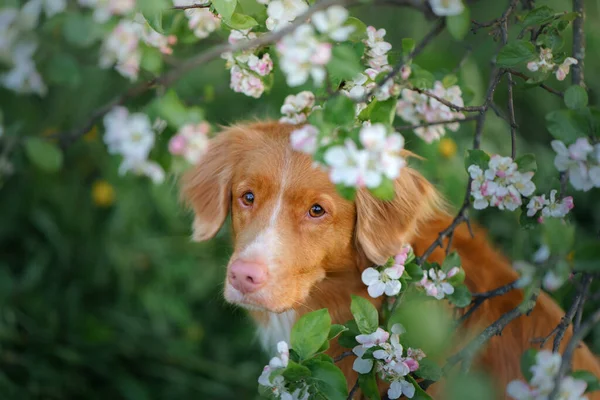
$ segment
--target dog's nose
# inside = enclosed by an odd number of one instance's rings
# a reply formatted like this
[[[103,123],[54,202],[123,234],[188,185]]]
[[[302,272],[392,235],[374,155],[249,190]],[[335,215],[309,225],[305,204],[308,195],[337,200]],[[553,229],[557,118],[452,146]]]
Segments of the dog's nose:
[[[267,281],[268,275],[266,266],[263,264],[248,262],[240,260],[236,260],[229,267],[228,279],[231,285],[236,289],[245,294],[254,292],[264,286]]]

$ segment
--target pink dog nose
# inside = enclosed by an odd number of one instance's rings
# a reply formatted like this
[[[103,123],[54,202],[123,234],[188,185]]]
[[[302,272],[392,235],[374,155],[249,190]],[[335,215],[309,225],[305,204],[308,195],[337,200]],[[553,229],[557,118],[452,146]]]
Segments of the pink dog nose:
[[[236,289],[245,294],[254,292],[261,288],[267,282],[268,274],[266,266],[263,264],[248,262],[240,260],[236,260],[229,267],[228,279],[231,285]]]

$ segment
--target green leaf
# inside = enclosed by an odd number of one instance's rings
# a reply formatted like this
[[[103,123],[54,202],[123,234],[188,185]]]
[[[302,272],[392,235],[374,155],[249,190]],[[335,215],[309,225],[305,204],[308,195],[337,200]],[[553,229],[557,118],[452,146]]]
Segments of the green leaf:
[[[329,400],[346,400],[348,395],[347,384],[345,377],[341,370],[332,363],[314,359],[310,359],[303,364],[310,370],[312,375],[307,380],[317,391],[320,395]]]
[[[47,76],[49,81],[55,84],[62,85],[62,84],[74,87],[78,85],[81,81],[81,76],[77,60],[69,54],[65,53],[59,53],[52,56],[47,68]]]
[[[537,165],[535,155],[531,153],[526,153],[514,160],[518,167],[518,171],[523,173],[526,172],[537,172]]]
[[[459,374],[448,380],[448,385],[444,384],[444,398],[448,400],[470,400],[493,399],[497,399],[497,389],[489,376],[482,372],[476,372],[478,373],[463,374]]]
[[[66,13],[63,29],[63,35],[68,43],[78,47],[85,48],[90,46],[93,44],[104,34],[98,25],[96,24],[91,15],[86,15],[73,12]]]
[[[316,311],[310,312],[300,317],[294,325],[291,332],[291,338],[290,343],[292,348],[297,352],[301,359],[306,359],[318,351],[323,344],[327,339],[331,323],[331,319],[327,309],[322,309]]]
[[[159,50],[154,48],[147,47],[143,48],[142,57],[140,66],[145,70],[157,75],[161,73],[163,65],[162,55]]]
[[[300,380],[311,376],[311,371],[305,366],[297,363],[289,359],[288,365],[285,369],[282,374],[287,381],[291,382],[295,382]]]
[[[573,110],[557,110],[547,114],[546,117],[547,128],[553,137],[564,142],[567,145],[576,141],[580,137],[587,136],[589,129],[588,123],[585,117]]]
[[[500,67],[511,67],[531,60],[537,56],[534,45],[528,41],[522,40],[515,40],[517,41],[510,42],[500,50],[497,59],[497,65]]]
[[[471,303],[472,295],[466,285],[462,284],[455,287],[453,293],[447,296],[448,300],[457,307],[462,308],[467,307]]]
[[[53,173],[58,171],[61,169],[63,162],[63,153],[57,145],[49,141],[35,137],[31,137],[26,140],[24,144],[26,154],[31,162],[40,169],[46,172]]]
[[[532,229],[539,225],[535,216],[529,217],[527,215],[527,210],[528,212],[527,206],[528,202],[524,202],[521,207],[520,210],[519,223],[521,227],[522,228],[526,230]]]
[[[164,29],[163,28],[163,11],[161,8],[159,11],[152,13],[143,13],[143,15],[145,19],[152,29],[159,33],[164,35],[165,33]]]
[[[355,110],[355,103],[349,98],[346,96],[340,95],[334,97],[326,102],[324,105],[324,111],[323,115],[326,121],[335,126],[340,126],[347,125],[349,122],[354,120]]]
[[[370,334],[376,331],[379,325],[379,319],[377,310],[373,304],[365,298],[351,294],[351,311],[359,330],[363,334]]]
[[[225,20],[225,22],[230,28],[239,30],[248,29],[258,25],[258,22],[253,18],[251,16],[238,13],[234,13],[229,20]]]
[[[521,372],[527,381],[531,380],[533,375],[531,371],[531,367],[536,364],[536,356],[538,352],[536,349],[530,348],[523,353],[520,360],[520,366]]]
[[[459,254],[455,251],[454,251],[448,255],[444,260],[441,267],[443,272],[447,273],[448,271],[454,267],[460,267],[461,265],[461,260]]]
[[[227,21],[231,19],[237,5],[237,0],[213,0],[212,3],[216,10],[218,14],[220,14],[223,19]]]
[[[395,118],[397,99],[391,97],[390,99],[383,101],[374,100],[359,114],[358,119],[362,121],[367,121],[368,119],[372,123],[382,123],[388,125],[392,125]]]
[[[349,17],[346,21],[344,25],[346,26],[350,26],[354,27],[354,31],[350,34],[348,40],[352,42],[361,42],[366,36],[366,24],[358,19],[354,17]]]
[[[345,186],[341,184],[337,184],[336,187],[337,192],[345,199],[351,201],[355,200],[356,193],[356,189],[355,187],[351,187]]]
[[[423,278],[424,274],[424,273],[422,269],[419,265],[413,262],[405,265],[405,270],[408,275],[410,275],[411,279],[415,281],[419,281]]]
[[[402,51],[403,55],[407,56],[408,55],[413,51],[416,45],[416,41],[412,38],[403,38],[402,41]]]
[[[565,105],[572,110],[580,109],[586,107],[588,104],[588,95],[585,89],[578,85],[572,85],[565,91],[564,98]]]
[[[467,150],[467,154],[465,158],[465,168],[467,171],[470,165],[476,165],[480,167],[484,172],[489,166],[490,156],[482,150],[476,149],[470,149],[472,150]]]
[[[356,321],[350,320],[343,325],[348,329],[341,333],[338,339],[338,344],[343,347],[348,348],[354,348],[357,344],[355,337],[360,334]]]
[[[599,378],[589,371],[583,370],[577,370],[572,373],[571,376],[576,379],[586,381],[587,385],[585,392],[587,393],[589,392],[600,391],[600,383]]]
[[[199,107],[186,107],[180,99],[176,91],[171,89],[166,92],[163,96],[156,99],[150,106],[151,110],[175,128],[178,128],[189,123],[199,123],[204,117],[203,112]]]
[[[455,85],[458,81],[458,79],[456,75],[452,74],[448,74],[443,78],[442,83],[445,88],[448,88]]]
[[[572,250],[575,238],[575,227],[563,220],[554,218],[547,218],[543,225],[543,238],[545,243],[550,248],[551,254],[565,256]]]
[[[431,396],[424,391],[419,385],[415,379],[410,375],[406,376],[407,381],[411,383],[415,388],[415,393],[411,400],[433,400]]]
[[[358,383],[361,390],[364,396],[371,400],[380,400],[379,388],[378,388],[376,375],[375,374],[375,368],[373,368],[371,372],[366,374],[358,374]]]
[[[470,14],[470,9],[466,6],[461,14],[446,17],[447,28],[450,34],[458,41],[462,41],[469,31],[471,23]]]
[[[427,89],[432,88],[436,79],[434,75],[430,71],[426,70],[415,64],[412,64],[411,69],[411,74],[409,78],[409,82],[415,87],[421,89]]]
[[[363,72],[364,67],[361,65],[360,58],[350,44],[342,44],[334,47],[332,51],[332,57],[326,67],[330,77],[333,81],[340,80],[350,80],[355,78],[359,73]]]
[[[442,376],[442,369],[435,362],[428,358],[423,358],[419,363],[419,369],[414,373],[419,377],[429,380],[436,381],[440,380]]]
[[[383,177],[382,182],[379,186],[369,190],[376,198],[386,201],[390,201],[394,199],[395,195],[395,186],[394,181],[386,177]]]
[[[168,10],[172,5],[171,1],[165,0],[144,0],[136,2],[136,9],[140,12],[145,16],[155,15],[160,14],[164,10]]]
[[[600,272],[600,247],[597,242],[593,241],[586,243],[574,251],[574,266],[575,270],[580,271],[594,273]]]
[[[327,340],[331,340],[337,337],[344,332],[348,330],[344,325],[336,324],[332,324],[330,328]]]
[[[528,13],[525,17],[523,21],[524,27],[527,27],[537,25],[541,25],[547,23],[551,21],[555,18],[555,13],[550,7],[543,5],[545,6],[540,6],[535,8]]]

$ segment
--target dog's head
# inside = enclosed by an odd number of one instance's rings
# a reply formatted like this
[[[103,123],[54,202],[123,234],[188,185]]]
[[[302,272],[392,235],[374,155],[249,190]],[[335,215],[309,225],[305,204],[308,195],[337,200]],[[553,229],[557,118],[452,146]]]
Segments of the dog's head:
[[[302,304],[314,287],[329,274],[335,275],[365,267],[367,260],[381,265],[410,240],[420,222],[428,218],[436,207],[438,200],[435,190],[421,175],[405,167],[395,185],[397,194],[392,202],[375,199],[367,190],[359,190],[354,203],[340,196],[324,170],[314,166],[310,156],[292,150],[289,138],[293,126],[277,123],[257,123],[232,127],[213,138],[204,158],[183,177],[182,196],[194,211],[193,236],[196,241],[208,240],[217,233],[230,212],[234,243],[234,252],[228,264],[225,291],[226,301],[247,307],[282,312]]]

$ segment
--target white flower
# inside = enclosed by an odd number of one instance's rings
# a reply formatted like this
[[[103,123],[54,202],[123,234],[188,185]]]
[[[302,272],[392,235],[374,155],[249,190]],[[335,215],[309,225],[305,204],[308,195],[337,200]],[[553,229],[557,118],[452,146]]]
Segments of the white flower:
[[[221,19],[215,15],[207,8],[194,8],[185,10],[185,13],[188,19],[188,26],[193,31],[195,36],[201,39],[208,37],[213,32],[219,28],[221,23]],[[232,30],[232,34],[237,31]]]
[[[551,270],[546,273],[543,278],[542,283],[545,289],[549,291],[555,291],[563,285],[567,278],[567,276],[557,274],[556,272]]]
[[[557,140],[552,141],[551,145],[557,154],[554,160],[555,167],[561,172],[568,171],[570,184],[577,190],[587,191],[594,187],[600,187],[600,168],[598,168],[599,159],[594,154],[594,147],[591,146],[587,138],[579,138],[576,142],[568,147],[561,141]]]
[[[428,270],[425,274],[419,284],[421,286],[425,289],[428,296],[434,297],[439,300],[443,299],[447,295],[454,293],[454,287],[446,281],[447,276],[442,270],[436,271],[435,267]]]
[[[311,77],[317,86],[320,86],[324,80],[326,75],[324,66],[328,63],[331,57],[332,47],[330,43],[322,43],[316,38],[314,30],[311,25],[305,24],[297,28],[292,34],[284,36],[282,40],[278,42],[276,47],[280,57],[280,67],[286,76],[287,84],[292,87],[302,85]]]
[[[27,20],[26,25],[32,28],[37,26],[42,9],[48,18],[49,18],[65,10],[67,5],[66,0],[29,0],[23,7],[21,11],[25,20]]]
[[[367,350],[363,345],[359,345],[354,347],[352,351],[357,357],[353,363],[353,370],[361,374],[365,374],[371,371],[375,362],[371,359],[363,359],[362,357]]]
[[[570,70],[570,66],[578,64],[577,60],[571,57],[567,57],[563,62],[557,69],[555,73],[557,80],[561,81],[565,79],[568,74]]]
[[[530,382],[533,386],[537,386],[541,390],[545,392],[549,392],[553,389],[555,377],[559,370],[562,360],[560,354],[551,352],[543,349],[536,354],[536,365],[531,366],[530,370],[533,375]]]
[[[383,39],[386,34],[385,29],[380,29],[378,30],[372,26],[368,26],[367,29],[367,38],[363,41],[366,45],[365,54],[368,64],[374,71],[379,72],[390,69],[388,62],[387,52],[392,48],[390,43],[384,41]]]
[[[557,201],[556,196],[557,190],[552,190],[550,194],[550,199],[545,206],[542,211],[542,215],[545,217],[564,218],[568,213],[574,206],[573,200],[571,196],[566,197],[559,201]]]
[[[545,73],[551,71],[556,67],[553,61],[553,57],[551,49],[547,48],[541,48],[539,58],[537,61],[532,61],[527,64],[528,69],[533,72],[540,70]]]
[[[356,341],[360,344],[366,349],[383,343],[387,341],[390,336],[390,334],[381,328],[379,326],[376,331],[370,334],[361,334],[356,336]]]
[[[279,355],[272,358],[267,366],[264,367],[262,373],[258,379],[259,385],[269,388],[272,394],[277,398],[283,400],[308,400],[309,397],[308,386],[305,384],[290,393],[286,385],[285,379],[282,375],[278,375],[273,378],[271,376],[273,372],[286,368],[289,362],[289,349],[288,345],[284,340],[277,343],[277,348]]]
[[[560,388],[559,390],[558,399],[563,400],[587,400],[587,397],[583,396],[587,387],[587,383],[582,380],[577,380],[570,376],[566,376],[561,382]]]
[[[272,0],[267,7],[267,13],[268,17],[266,21],[267,30],[278,30],[287,25],[303,12],[309,8],[306,2],[302,0]]]
[[[313,93],[309,91],[303,91],[295,95],[288,95],[285,99],[280,111],[284,116],[280,118],[280,122],[294,124],[304,123],[312,111],[315,101],[315,97]]]
[[[17,93],[24,94],[34,93],[44,97],[47,92],[47,88],[39,73],[33,60],[33,55],[37,48],[37,43],[32,41],[21,41],[15,46],[12,52],[12,61],[14,65],[12,69],[5,73],[0,75],[0,82],[4,87]]]
[[[401,283],[399,279],[402,275],[404,271],[404,267],[400,265],[394,265],[393,267],[385,268],[382,273],[376,270],[377,269],[371,267],[364,270],[361,277],[364,284],[368,286],[368,292],[371,297],[375,298],[379,297],[384,293],[388,296],[395,296],[401,291]]]
[[[197,124],[187,124],[180,128],[176,135],[172,137],[169,143],[169,151],[175,155],[182,155],[188,163],[193,164],[197,163],[207,150],[209,142],[208,135],[210,128],[209,124],[205,122]]]
[[[317,151],[318,129],[311,125],[306,125],[301,128],[293,131],[290,136],[291,145],[294,150],[305,153],[309,154],[313,154]]]
[[[250,97],[259,98],[263,94],[265,87],[263,81],[257,76],[247,70],[242,68],[235,64],[231,69],[231,78],[230,87],[236,92],[242,93]]]
[[[527,212],[527,216],[529,217],[533,217],[537,212],[541,210],[548,204],[548,200],[545,198],[545,194],[540,196],[535,196],[530,199],[530,201],[527,206],[528,211]]]
[[[413,384],[408,382],[405,380],[399,380],[391,383],[390,387],[387,392],[390,399],[396,399],[401,398],[399,397],[403,395],[409,398],[413,398],[415,391]]]
[[[100,60],[100,66],[103,68],[108,68],[115,64],[118,72],[133,81],[137,79],[141,60],[141,52],[139,48],[139,42],[142,35],[143,27],[141,24],[132,21],[122,20],[114,29],[104,41],[101,49]]]
[[[434,13],[439,16],[450,16],[462,14],[464,7],[462,0],[429,0],[430,5]]]
[[[342,26],[348,17],[348,12],[343,6],[332,6],[326,10],[315,13],[312,17],[312,22],[319,32],[326,34],[332,39],[336,41],[346,41],[355,28],[352,26]]]
[[[137,175],[146,176],[152,180],[154,184],[159,184],[163,182],[165,178],[165,173],[161,166],[157,163],[152,161],[144,160],[129,159],[125,158],[121,164],[119,168],[119,174],[124,175],[129,172],[131,172]]]
[[[249,56],[247,64],[250,69],[258,74],[258,75],[263,76],[270,74],[273,69],[273,63],[268,53],[264,53],[260,59],[256,55],[252,54]]]
[[[550,249],[547,245],[543,245],[534,253],[532,258],[533,262],[540,264],[548,260],[550,256]]]
[[[516,271],[520,273],[520,277],[517,284],[517,287],[521,288],[529,285],[533,280],[536,270],[534,266],[524,261],[514,261],[513,267]]]
[[[133,11],[135,7],[135,0],[78,0],[78,2],[81,6],[93,8],[94,12],[93,16],[95,21],[101,23],[107,22],[112,16],[126,15]]]
[[[509,396],[516,400],[536,400],[536,395],[535,391],[533,391],[531,387],[524,382],[520,380],[512,380],[507,386],[506,392],[508,396]]]

